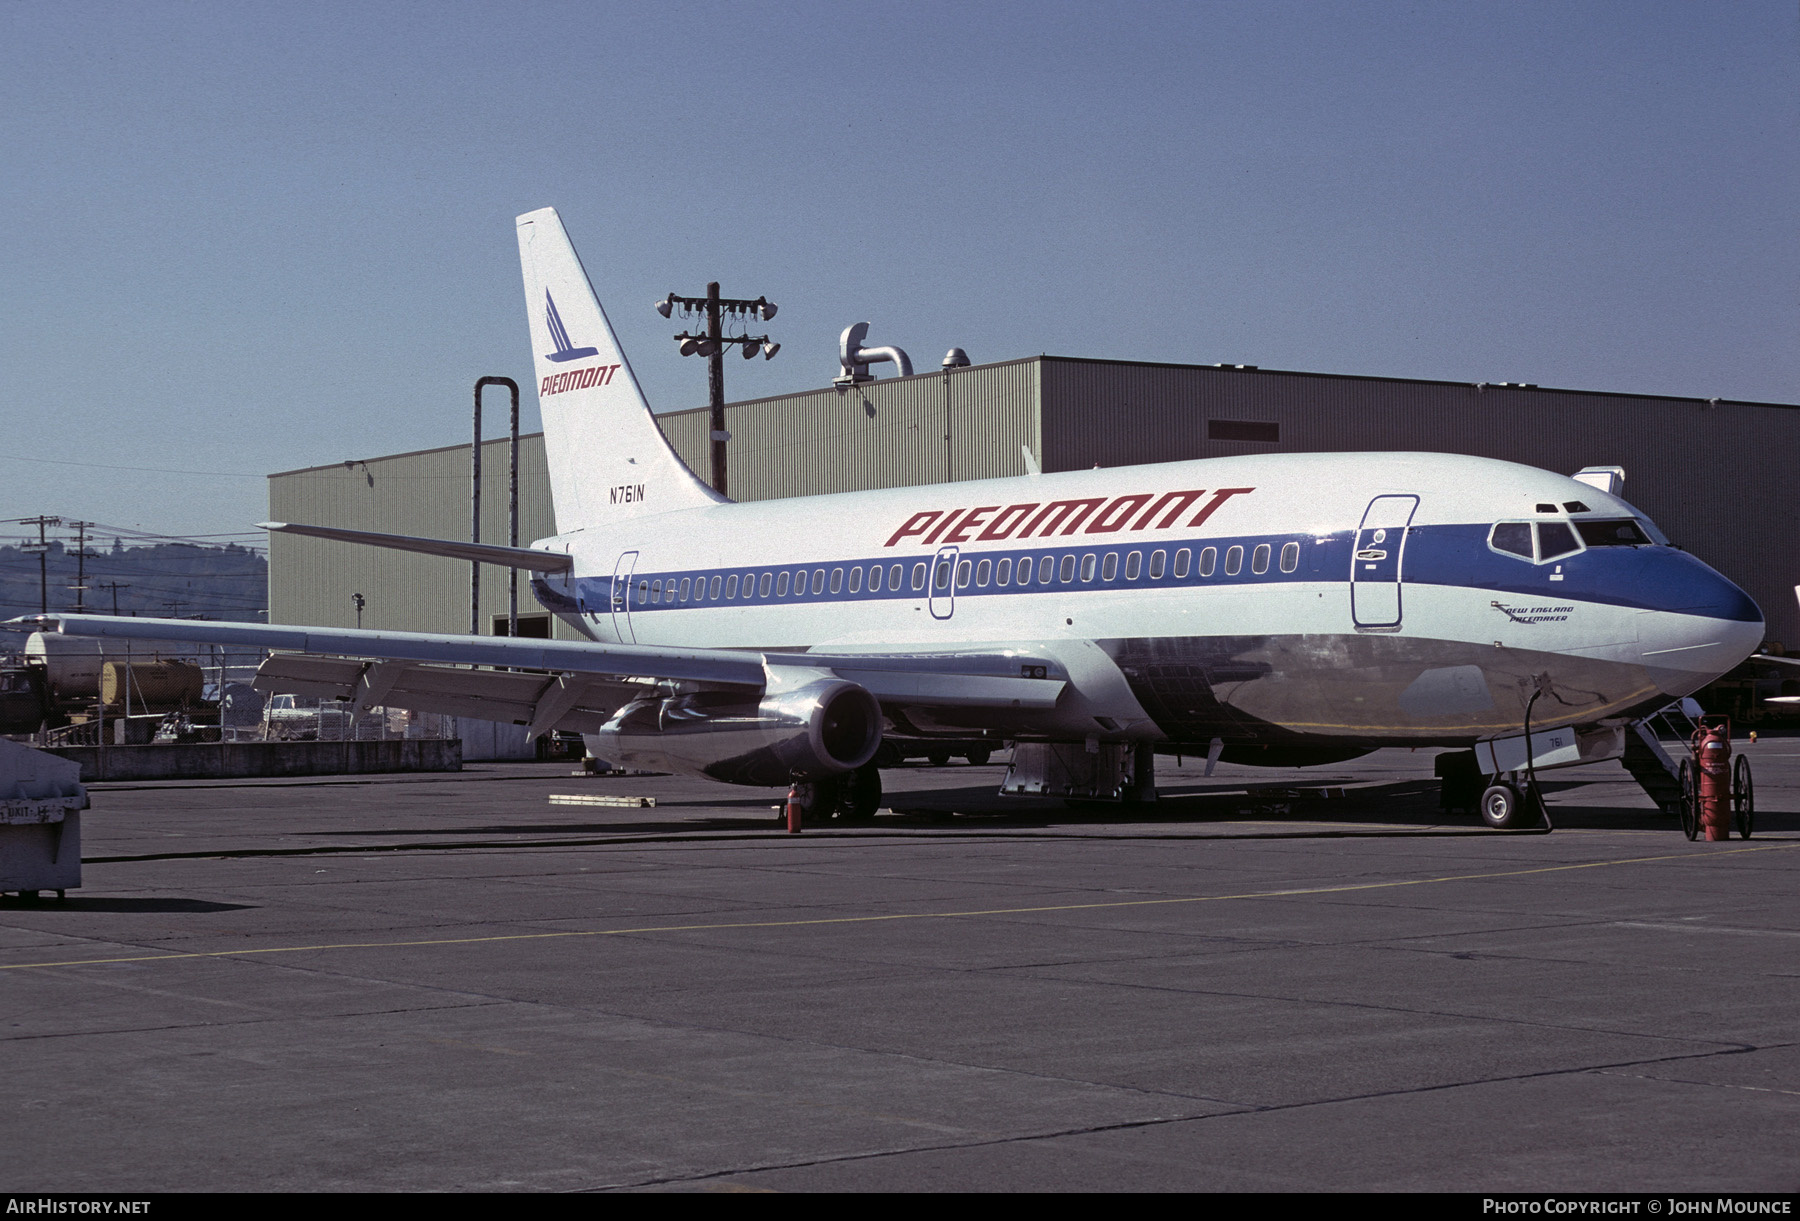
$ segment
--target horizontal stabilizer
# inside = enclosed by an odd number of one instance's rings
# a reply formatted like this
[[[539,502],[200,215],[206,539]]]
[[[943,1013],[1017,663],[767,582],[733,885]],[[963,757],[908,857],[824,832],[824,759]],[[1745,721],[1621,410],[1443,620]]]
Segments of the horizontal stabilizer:
[[[573,562],[568,554],[550,552],[536,549],[388,534],[282,522],[263,522],[258,526],[271,532],[298,535],[432,555],[453,559],[546,573],[569,571]]]

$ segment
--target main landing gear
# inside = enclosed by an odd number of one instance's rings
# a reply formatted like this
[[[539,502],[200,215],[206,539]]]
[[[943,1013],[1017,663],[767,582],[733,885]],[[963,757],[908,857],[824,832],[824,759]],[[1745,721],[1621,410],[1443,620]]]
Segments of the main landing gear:
[[[865,823],[871,821],[880,807],[883,794],[879,768],[872,762],[847,774],[798,782],[792,788],[793,800],[798,801],[803,826],[818,826],[834,818],[844,823]],[[785,825],[787,818],[785,808],[775,821]]]

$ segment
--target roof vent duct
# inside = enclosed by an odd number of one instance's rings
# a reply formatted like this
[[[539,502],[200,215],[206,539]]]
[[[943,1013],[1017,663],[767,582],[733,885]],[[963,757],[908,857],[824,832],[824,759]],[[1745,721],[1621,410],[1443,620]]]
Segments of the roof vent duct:
[[[951,347],[941,363],[941,367],[945,369],[968,367],[971,363],[970,359],[966,352],[959,347]]]
[[[840,358],[841,374],[833,384],[844,385],[873,381],[875,376],[867,370],[869,365],[889,361],[897,366],[897,376],[911,376],[913,371],[910,359],[903,349],[894,346],[864,347],[863,342],[871,325],[867,322],[859,322],[845,329],[840,338]]]

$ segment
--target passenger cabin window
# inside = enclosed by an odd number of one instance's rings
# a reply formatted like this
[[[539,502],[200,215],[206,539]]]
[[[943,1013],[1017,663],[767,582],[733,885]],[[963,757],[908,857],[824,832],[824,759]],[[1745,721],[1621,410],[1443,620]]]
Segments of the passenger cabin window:
[[[903,565],[897,563],[890,566],[888,572],[888,589],[895,591],[900,591],[902,587]],[[916,567],[917,578],[915,587],[922,587],[923,581],[924,566],[921,562]]]
[[[1184,548],[1178,550],[1175,557],[1174,576],[1178,579],[1186,578],[1189,571],[1191,550]]]
[[[1051,583],[1054,576],[1055,561],[1053,556],[1040,556],[1037,562],[1037,580],[1040,585],[1047,585]],[[1068,562],[1072,564],[1072,559]]]
[[[916,591],[924,588],[926,581],[927,565],[922,561],[915,564],[912,573],[912,589]]]
[[[1201,550],[1199,561],[1199,576],[1203,578],[1209,578],[1214,574],[1217,564],[1217,549],[1213,547],[1207,547]]]
[[[1258,575],[1267,573],[1270,563],[1272,552],[1272,546],[1266,543],[1257,546],[1254,550],[1252,557],[1252,572]]]
[[[732,574],[725,580],[725,598],[729,600],[736,599],[739,580],[738,574]]]
[[[958,564],[957,573],[957,587],[962,590],[969,587],[971,579],[971,561],[963,560]]]
[[[984,558],[977,564],[975,580],[978,587],[985,587],[990,583],[992,568],[992,562],[988,559]]]
[[[1234,545],[1227,550],[1225,561],[1225,575],[1230,576],[1235,576],[1241,571],[1243,560],[1243,547],[1239,545]]]
[[[824,568],[814,570],[812,577],[811,592],[815,595],[821,594],[824,590],[826,574]]]
[[[1013,561],[1009,558],[1002,558],[996,564],[994,581],[996,585],[1003,586],[1008,584],[1011,578]]]
[[[1160,579],[1164,576],[1166,569],[1166,553],[1162,550],[1156,550],[1151,555],[1149,569],[1149,577],[1154,580]]]
[[[831,572],[829,583],[830,592],[835,595],[842,592],[844,574],[842,568],[834,568]]]
[[[681,581],[679,599],[682,603],[688,601],[690,596],[691,579],[685,578]]]
[[[1087,553],[1081,557],[1081,580],[1088,583],[1094,579],[1096,568],[1096,556],[1092,553]]]
[[[765,598],[769,596],[771,588],[771,582],[772,578],[770,572],[765,572],[761,574],[760,581],[758,585],[758,595]]]
[[[718,576],[711,577],[709,585],[709,597],[715,600],[719,598],[721,590],[722,578]]]
[[[1064,583],[1071,583],[1074,577],[1075,557],[1072,553],[1062,557],[1060,564],[1060,580]]]
[[[1280,560],[1280,568],[1283,573],[1291,573],[1297,570],[1300,548],[1298,542],[1287,542],[1282,548]]]
[[[1132,551],[1127,556],[1125,568],[1125,575],[1127,580],[1137,580],[1142,568],[1142,552]]]
[[[784,597],[787,595],[789,583],[789,574],[786,570],[782,570],[778,575],[776,580],[775,593],[776,597]]]
[[[859,566],[849,569],[849,592],[857,594],[861,589],[863,574],[863,569]]]
[[[1118,569],[1118,553],[1108,552],[1105,556],[1102,563],[1102,579],[1108,581],[1116,580]]]

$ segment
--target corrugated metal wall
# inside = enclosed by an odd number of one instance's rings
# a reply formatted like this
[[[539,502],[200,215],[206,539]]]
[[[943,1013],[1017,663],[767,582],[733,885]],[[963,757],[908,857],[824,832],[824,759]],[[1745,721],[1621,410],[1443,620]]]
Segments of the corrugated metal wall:
[[[1800,648],[1800,616],[1793,590],[1800,573],[1788,559],[1800,526],[1800,485],[1793,475],[1800,456],[1800,410],[1789,406],[1506,387],[1339,377],[1270,371],[1046,359],[1042,362],[1045,470],[1268,452],[1426,451],[1489,456],[1568,474],[1590,465],[1619,465],[1628,472],[1624,493],[1675,541],[1744,587],[1762,605],[1772,638]],[[1279,443],[1208,441],[1207,421],[1272,421],[1281,427]]]
[[[270,537],[270,622],[343,627],[355,626],[354,592],[365,595],[364,628],[460,633],[469,630],[469,565],[464,562],[274,533]],[[271,520],[439,538],[469,537],[470,449],[465,445],[280,473],[269,478]],[[520,543],[555,533],[541,435],[520,439]],[[482,541],[507,543],[508,445],[501,439],[483,443]],[[481,612],[484,626],[507,611],[507,570],[483,566]],[[521,573],[520,613],[542,613]]]
[[[727,405],[729,491],[735,500],[763,500],[854,490],[917,485],[1024,473],[1021,443],[1038,452],[1036,360],[1019,361],[922,374]],[[657,418],[679,454],[703,478],[710,478],[707,409],[662,414]]]

